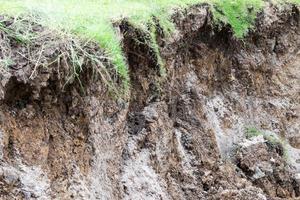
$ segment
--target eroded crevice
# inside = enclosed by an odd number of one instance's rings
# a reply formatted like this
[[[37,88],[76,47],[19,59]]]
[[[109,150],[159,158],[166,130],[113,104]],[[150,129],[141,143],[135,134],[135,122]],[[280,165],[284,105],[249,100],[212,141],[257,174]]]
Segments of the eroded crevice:
[[[32,87],[28,84],[18,81],[16,77],[12,77],[7,84],[6,88],[4,89],[5,91],[4,101],[3,99],[2,102],[18,109],[22,109],[26,107],[26,105],[32,101],[31,97],[32,95]]]
[[[150,42],[150,36],[135,27],[130,25],[127,21],[123,21],[120,25],[120,28],[123,35],[124,50],[127,58],[128,63],[131,82],[131,87],[130,108],[129,108],[131,112],[140,111],[147,103],[155,101],[160,98],[160,85],[159,85],[161,77],[160,71],[160,67],[157,60],[157,56],[154,50],[149,46]]]

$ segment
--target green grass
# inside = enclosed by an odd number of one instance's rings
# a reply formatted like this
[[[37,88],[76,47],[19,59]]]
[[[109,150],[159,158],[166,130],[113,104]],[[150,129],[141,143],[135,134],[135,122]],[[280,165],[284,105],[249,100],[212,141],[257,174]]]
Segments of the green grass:
[[[166,33],[174,31],[174,25],[170,22],[170,17],[172,13],[172,8],[179,7],[183,7],[204,2],[214,5],[214,15],[217,21],[227,23],[231,25],[236,37],[241,38],[247,34],[247,32],[254,22],[256,14],[260,11],[264,4],[264,0],[150,0],[56,0],[1,0],[0,13],[16,16],[21,15],[29,15],[38,22],[53,29],[61,30],[87,38],[98,41],[101,46],[106,50],[120,76],[128,83],[129,79],[127,65],[122,52],[121,42],[116,31],[113,27],[113,21],[126,17],[135,26],[149,32],[150,39],[155,52],[158,56],[158,60],[162,65],[163,63],[159,55],[159,48],[155,40],[155,36],[153,31],[147,27],[148,22],[151,21],[153,16],[157,16],[162,27]],[[288,0],[298,2],[300,0]]]
[[[263,8],[264,4],[264,2],[260,0],[247,0],[249,1],[241,0],[223,0],[219,1],[216,1],[216,8],[214,12],[214,15],[217,20],[220,21],[224,22],[226,24],[230,24],[232,28],[234,31],[235,36],[238,38],[243,38],[247,33],[249,29],[250,28],[251,28],[255,21],[257,13]]]
[[[263,132],[254,127],[247,127],[246,130],[246,138],[248,139],[254,137],[256,137],[264,134]]]

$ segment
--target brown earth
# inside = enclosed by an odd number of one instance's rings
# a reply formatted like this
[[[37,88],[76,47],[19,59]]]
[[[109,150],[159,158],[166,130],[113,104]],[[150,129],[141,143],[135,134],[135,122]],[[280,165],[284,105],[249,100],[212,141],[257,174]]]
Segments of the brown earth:
[[[50,33],[42,27],[35,25],[32,31],[43,35],[29,44],[20,42],[0,30],[0,57],[2,61],[8,57],[13,59],[0,74],[0,199],[6,200],[15,199],[247,199],[296,199],[300,194],[300,138],[299,134],[300,70],[300,21],[299,7],[290,5],[281,8],[270,5],[258,16],[256,27],[244,40],[236,40],[228,26],[216,29],[208,6],[202,4],[174,14],[177,31],[172,37],[166,38],[158,27],[158,40],[167,75],[162,75],[154,52],[147,44],[145,34],[124,21],[119,24],[130,72],[131,88],[127,98],[117,98],[105,84],[113,80],[121,85],[120,80],[112,79],[104,69],[97,72],[88,54],[97,54],[108,70],[109,74],[113,74],[113,70],[103,52],[94,43],[87,43],[79,52],[76,45],[80,41],[68,39],[63,36]],[[254,127],[274,136],[279,142],[274,142],[263,136],[246,138],[246,127]],[[79,78],[71,65],[72,49],[76,49],[76,55],[82,62]],[[11,27],[8,20],[5,25]]]

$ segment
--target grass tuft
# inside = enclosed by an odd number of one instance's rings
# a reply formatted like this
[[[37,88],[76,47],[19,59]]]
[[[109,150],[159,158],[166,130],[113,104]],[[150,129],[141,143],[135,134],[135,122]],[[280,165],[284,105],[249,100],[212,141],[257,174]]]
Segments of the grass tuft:
[[[221,0],[219,1],[215,1],[214,12],[215,19],[222,22],[226,24],[230,24],[232,28],[234,31],[234,35],[238,38],[242,38],[246,35],[248,31],[253,25],[255,21],[258,12],[262,10],[264,3],[264,1],[260,0]]]

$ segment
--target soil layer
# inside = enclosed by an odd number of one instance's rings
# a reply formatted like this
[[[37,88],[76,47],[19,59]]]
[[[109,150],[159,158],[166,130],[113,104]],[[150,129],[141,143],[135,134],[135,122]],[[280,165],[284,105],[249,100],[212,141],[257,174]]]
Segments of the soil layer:
[[[31,24],[32,31],[42,35],[29,43],[20,42],[4,31],[0,31],[0,59],[13,58],[0,71],[0,200],[18,199],[182,199],[296,199],[300,194],[300,121],[299,117],[300,111],[300,12],[299,7],[292,5],[279,7],[269,4],[258,16],[254,29],[242,41],[235,38],[230,27],[225,25],[216,27],[209,6],[205,5],[195,6],[174,14],[173,18],[177,31],[170,37],[165,36],[157,24],[157,38],[166,73],[162,75],[156,53],[148,44],[146,33],[136,29],[125,20],[117,25],[122,35],[125,55],[127,59],[131,81],[131,87],[127,98],[116,97],[110,88],[121,87],[121,81],[107,74],[113,74],[113,69],[103,51],[94,43],[82,43],[83,48],[79,51],[75,41],[50,33],[39,25]],[[89,55],[98,55],[106,69],[96,70]],[[79,74],[73,67],[74,48],[81,67]],[[247,130],[250,126],[262,134],[247,135]],[[9,20],[4,25],[11,26]],[[112,80],[118,84],[111,85]]]

